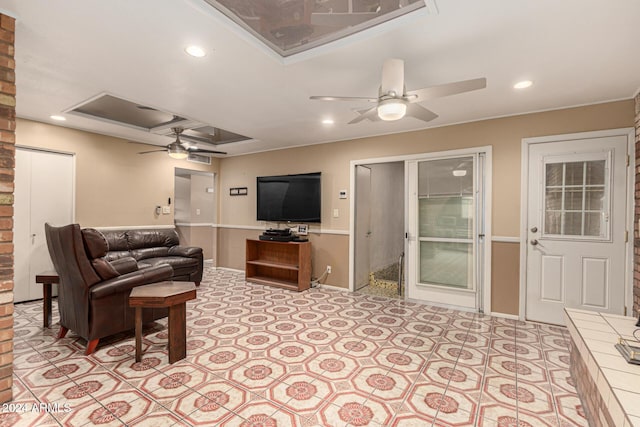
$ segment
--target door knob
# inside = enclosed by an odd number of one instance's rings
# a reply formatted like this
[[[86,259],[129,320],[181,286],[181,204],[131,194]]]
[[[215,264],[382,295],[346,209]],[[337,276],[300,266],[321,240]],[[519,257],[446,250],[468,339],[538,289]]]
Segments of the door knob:
[[[533,239],[532,241],[531,239],[531,245],[535,246],[539,244],[537,243],[539,243],[537,239]]]
[[[532,231],[530,232],[536,233],[538,230],[539,229],[535,226],[533,226],[530,230]]]

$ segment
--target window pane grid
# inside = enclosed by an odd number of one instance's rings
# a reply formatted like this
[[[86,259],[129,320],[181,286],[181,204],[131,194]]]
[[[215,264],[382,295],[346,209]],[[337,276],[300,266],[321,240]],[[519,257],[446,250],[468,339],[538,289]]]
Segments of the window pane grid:
[[[605,204],[606,186],[604,180],[606,167],[605,160],[556,163],[549,163],[545,165],[545,198],[544,233],[550,235],[603,237],[606,202]]]

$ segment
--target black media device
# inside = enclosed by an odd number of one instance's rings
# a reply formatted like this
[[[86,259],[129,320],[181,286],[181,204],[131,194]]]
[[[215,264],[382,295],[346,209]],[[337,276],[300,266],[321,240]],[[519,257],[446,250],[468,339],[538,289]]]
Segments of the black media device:
[[[276,222],[288,222],[321,223],[321,172],[313,173],[290,175],[257,177],[257,220]]]

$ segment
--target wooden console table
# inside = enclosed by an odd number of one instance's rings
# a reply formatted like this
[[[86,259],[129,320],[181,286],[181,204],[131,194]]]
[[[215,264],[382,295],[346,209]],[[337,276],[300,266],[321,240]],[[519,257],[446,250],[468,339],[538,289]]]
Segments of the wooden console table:
[[[173,363],[186,357],[186,301],[196,299],[196,287],[194,282],[178,282],[166,281],[132,288],[129,298],[129,305],[135,308],[135,333],[136,347],[135,358],[136,362],[140,362],[142,353],[142,308],[156,308],[169,307],[168,319],[169,363]]]
[[[52,284],[59,284],[59,277],[56,271],[52,270],[37,274],[35,277],[35,282],[43,285],[43,328],[49,328],[52,320]]]

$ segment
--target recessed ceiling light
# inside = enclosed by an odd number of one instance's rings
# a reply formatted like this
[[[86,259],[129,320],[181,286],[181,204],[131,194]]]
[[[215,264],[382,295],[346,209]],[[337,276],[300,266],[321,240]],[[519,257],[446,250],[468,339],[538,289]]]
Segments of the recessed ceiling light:
[[[58,115],[51,115],[50,118],[57,121],[66,121],[66,118],[64,116]]]
[[[188,54],[194,57],[203,57],[207,54],[206,53],[203,48],[193,45],[192,46],[188,46],[185,50]]]
[[[324,119],[323,118],[322,123],[326,125],[334,124],[334,120],[332,119]]]
[[[512,86],[516,89],[523,89],[531,87],[533,84],[533,82],[529,80],[525,80],[517,83]]]

